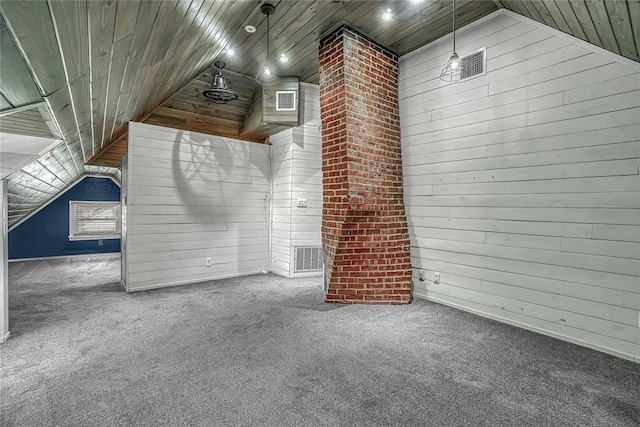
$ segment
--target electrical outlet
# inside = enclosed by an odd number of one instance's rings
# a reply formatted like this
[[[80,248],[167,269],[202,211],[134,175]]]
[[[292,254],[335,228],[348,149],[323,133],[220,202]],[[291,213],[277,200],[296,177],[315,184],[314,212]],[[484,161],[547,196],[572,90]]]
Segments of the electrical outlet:
[[[207,257],[206,260],[206,267],[211,267],[212,265],[212,257]]]
[[[421,270],[420,272],[419,270],[419,275],[418,280],[421,281],[425,281],[424,273],[425,272]]]
[[[432,281],[436,284],[440,283],[440,273],[438,272],[434,272],[434,281]]]
[[[300,198],[298,199],[297,200],[297,207],[302,208],[308,208],[308,199],[304,199]]]

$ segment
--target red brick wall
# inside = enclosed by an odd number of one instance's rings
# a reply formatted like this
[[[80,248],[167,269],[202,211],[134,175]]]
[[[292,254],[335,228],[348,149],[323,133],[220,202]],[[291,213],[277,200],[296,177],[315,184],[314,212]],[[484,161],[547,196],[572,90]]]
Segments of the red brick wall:
[[[320,42],[320,103],[323,126],[322,139],[323,203],[322,235],[328,286],[326,302],[363,303],[409,303],[411,295],[411,272],[408,231],[403,201],[397,82],[397,56],[344,25]]]

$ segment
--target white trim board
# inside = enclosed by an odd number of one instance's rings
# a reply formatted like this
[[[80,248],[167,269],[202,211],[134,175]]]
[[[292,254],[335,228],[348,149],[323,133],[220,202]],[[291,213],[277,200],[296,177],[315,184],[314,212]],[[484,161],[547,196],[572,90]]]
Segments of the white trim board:
[[[109,175],[83,174],[69,184],[55,196],[46,202],[38,208],[9,228],[8,231],[10,232],[17,227],[35,215],[64,194],[85,178],[91,177],[96,178],[109,178],[120,188],[122,187],[118,181]]]
[[[597,46],[576,37],[553,28],[534,20],[506,9],[500,9],[456,30],[456,35],[459,36],[476,28],[483,25],[497,17],[503,15],[516,19],[540,29],[552,35],[564,38],[581,47],[630,67],[636,70],[640,71],[640,63]],[[398,58],[403,59],[409,58],[453,38],[453,34],[450,33]]]
[[[88,258],[105,258],[113,256],[120,256],[120,252],[110,252],[106,253],[86,254],[68,255],[58,256],[29,258],[13,259],[8,260],[9,263],[16,262],[39,261],[43,260],[60,259],[65,259]]]
[[[270,274],[277,274],[263,270],[255,270],[257,271],[243,273],[239,274],[230,274],[218,276],[207,279],[185,280],[176,281],[155,285],[147,285],[130,289],[125,288],[127,293],[142,291],[152,290],[157,289],[168,287],[192,284],[204,283],[212,281],[216,281],[221,280],[232,278],[243,277],[261,274],[261,275]]]
[[[10,178],[13,174],[19,171],[26,166],[54,149],[59,145],[63,143],[63,140],[56,138],[32,137],[39,139],[50,139],[54,142],[52,142],[44,148],[38,152],[33,154],[29,153],[25,153],[17,151],[7,150],[5,146],[4,151],[0,150],[0,156],[4,153],[14,153],[31,156],[25,160],[10,167],[10,171],[5,176],[0,175],[0,179],[6,179]],[[0,132],[0,139],[2,135],[14,135],[7,132]],[[25,135],[17,135],[22,137]]]
[[[569,336],[557,333],[533,326],[515,321],[505,317],[498,316],[478,310],[460,305],[444,300],[427,296],[423,294],[418,290],[414,290],[413,296],[422,299],[439,304],[448,306],[477,315],[534,332],[594,350],[619,357],[636,363],[640,363],[640,358],[630,354],[620,352],[585,341],[573,338]]]

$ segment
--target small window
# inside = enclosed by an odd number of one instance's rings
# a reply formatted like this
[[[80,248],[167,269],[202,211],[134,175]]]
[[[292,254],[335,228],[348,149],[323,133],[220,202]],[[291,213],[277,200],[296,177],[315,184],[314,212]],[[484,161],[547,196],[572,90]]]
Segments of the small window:
[[[121,237],[121,207],[120,202],[99,202],[69,201],[69,216],[70,220],[69,233],[69,240],[85,240],[108,239],[116,239]]]

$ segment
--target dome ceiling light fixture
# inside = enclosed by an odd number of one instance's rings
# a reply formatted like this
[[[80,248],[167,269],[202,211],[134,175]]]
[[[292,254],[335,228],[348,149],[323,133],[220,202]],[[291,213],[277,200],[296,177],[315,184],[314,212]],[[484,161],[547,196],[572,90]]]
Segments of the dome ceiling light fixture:
[[[217,74],[214,77],[213,84],[213,88],[208,90],[203,91],[203,96],[208,100],[217,104],[227,104],[236,100],[239,97],[236,93],[230,90],[222,73],[222,69],[226,66],[226,63],[222,61],[215,61],[214,65],[218,70]]]
[[[271,3],[266,3],[261,6],[261,12],[267,16],[266,51],[266,57],[264,62],[260,65],[260,69],[255,78],[256,82],[263,86],[271,86],[277,84],[278,80],[275,69],[269,61],[269,45],[270,25],[269,16],[275,12],[275,8]]]
[[[455,0],[453,0],[453,53],[449,59],[447,64],[440,74],[440,79],[447,82],[454,82],[459,81],[464,73],[464,68],[456,51],[455,38],[455,28],[456,8],[456,4]]]

